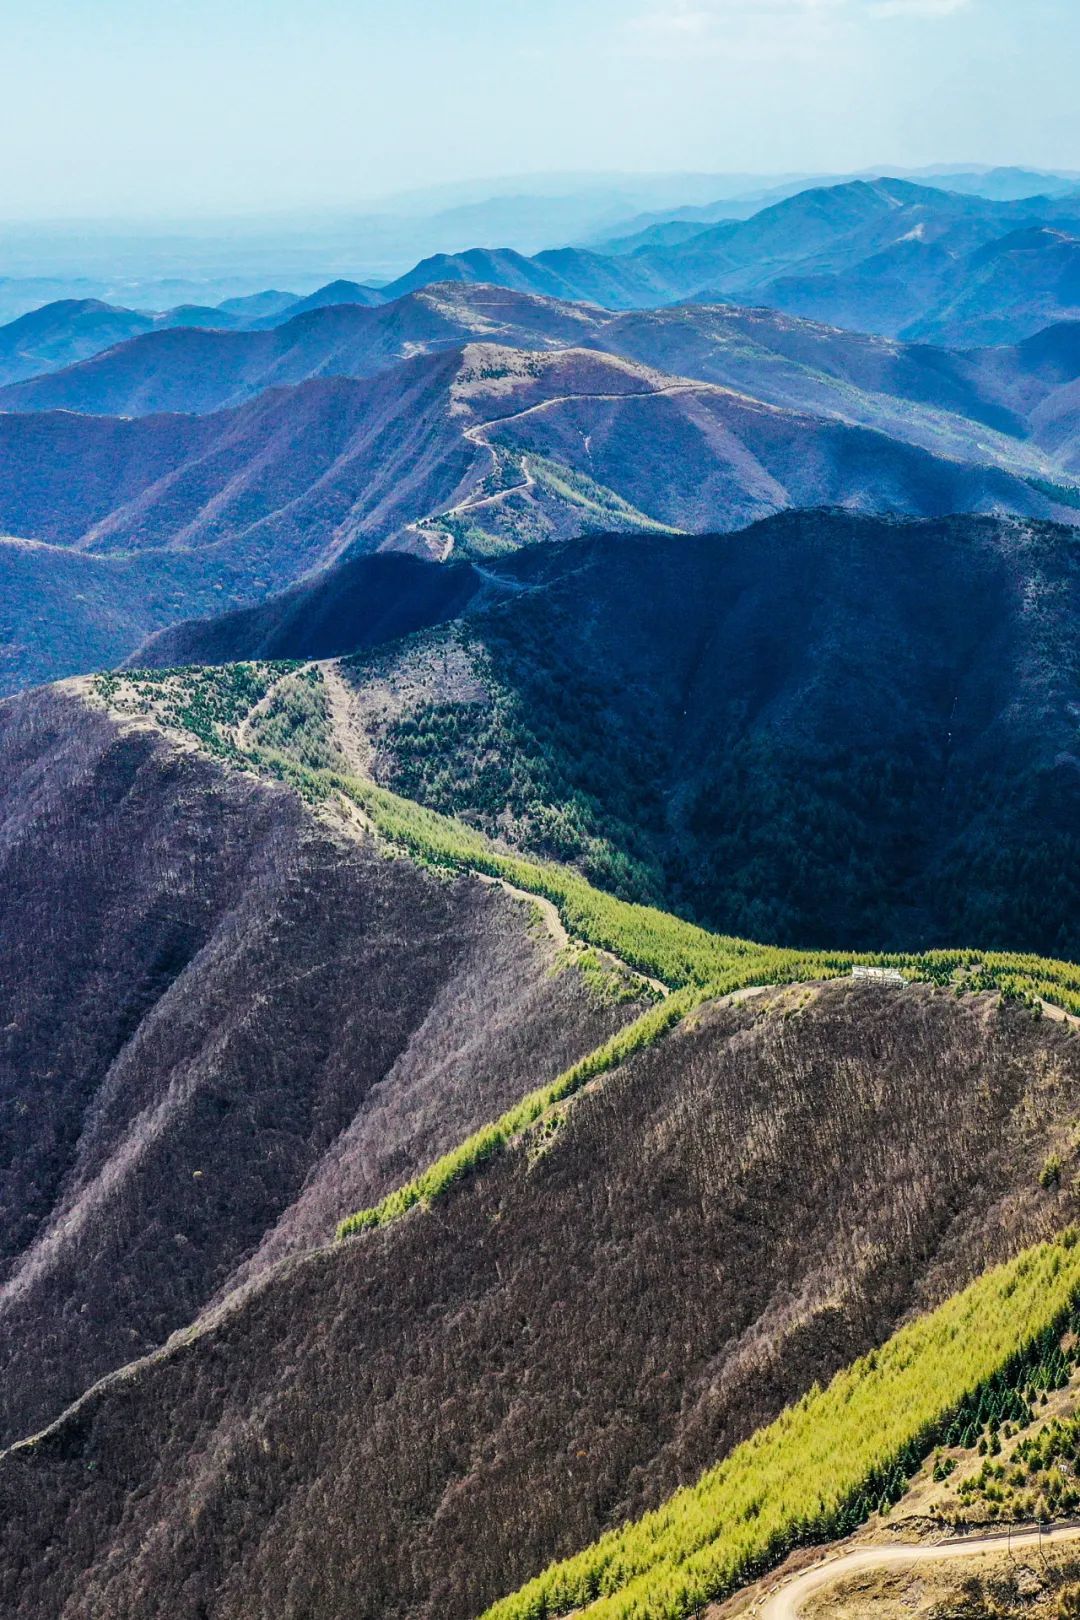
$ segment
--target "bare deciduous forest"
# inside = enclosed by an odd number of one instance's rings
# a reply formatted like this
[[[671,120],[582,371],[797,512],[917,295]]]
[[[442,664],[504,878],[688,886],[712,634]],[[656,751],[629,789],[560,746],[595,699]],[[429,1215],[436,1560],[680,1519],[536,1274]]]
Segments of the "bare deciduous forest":
[[[123,730],[76,699],[45,691],[0,709],[0,873],[5,912],[0,944],[3,1269],[0,1290],[0,1407],[4,1439],[15,1440],[52,1419],[97,1377],[159,1345],[217,1294],[286,1252],[328,1240],[341,1214],[386,1192],[533,1086],[589,1051],[636,1012],[633,1004],[605,1004],[572,965],[555,973],[556,948],[525,906],[477,880],[444,881],[315,820],[294,795],[178,749],[150,727]]]
[[[1048,1188],[1038,1178],[1051,1149],[1071,1141],[1080,1075],[1072,1031],[1023,1007],[921,987],[797,986],[702,1010],[662,1044],[639,1053],[579,1100],[555,1130],[486,1165],[428,1211],[273,1270],[164,1351],[93,1391],[41,1439],[2,1458],[4,1598],[12,1616],[203,1616],[223,1620],[252,1613],[469,1616],[543,1567],[691,1479],[798,1395],[999,1259],[1057,1228],[1074,1213],[1070,1174]]]

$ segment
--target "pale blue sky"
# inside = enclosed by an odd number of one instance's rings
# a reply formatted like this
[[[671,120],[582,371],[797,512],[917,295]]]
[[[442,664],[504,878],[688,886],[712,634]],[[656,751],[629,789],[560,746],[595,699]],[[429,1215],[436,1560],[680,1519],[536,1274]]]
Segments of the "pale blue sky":
[[[553,170],[804,171],[965,161],[1080,167],[1080,2],[1073,0],[456,0],[76,0],[0,0],[3,81],[0,110],[0,218],[212,212],[364,203],[382,193],[462,178]]]

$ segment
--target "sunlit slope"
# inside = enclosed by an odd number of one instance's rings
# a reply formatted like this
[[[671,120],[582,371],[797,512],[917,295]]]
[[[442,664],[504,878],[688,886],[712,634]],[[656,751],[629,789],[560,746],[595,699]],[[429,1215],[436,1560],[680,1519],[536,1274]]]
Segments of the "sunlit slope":
[[[800,1542],[829,1540],[856,1527],[874,1508],[897,1497],[929,1448],[946,1434],[956,1407],[993,1381],[995,1394],[1022,1390],[1056,1350],[1056,1338],[1070,1321],[1080,1283],[1080,1250],[1072,1233],[987,1274],[938,1309],[903,1328],[880,1348],[838,1375],[825,1390],[815,1389],[688,1489],[678,1492],[661,1509],[605,1537],[486,1610],[484,1620],[547,1620],[574,1612],[595,1620],[680,1620],[759,1573]]]
[[[961,950],[912,953],[802,952],[714,934],[658,909],[624,902],[596,888],[570,868],[540,863],[502,850],[481,833],[344,771],[319,666],[237,664],[212,670],[148,671],[98,678],[97,692],[122,711],[152,713],[164,724],[187,732],[220,757],[283,777],[315,802],[340,800],[358,807],[384,840],[425,864],[450,870],[480,872],[553,903],[570,936],[606,951],[674,993],[552,1082],[533,1090],[375,1205],[341,1215],[340,1237],[382,1225],[443,1194],[451,1185],[593,1079],[663,1036],[701,1001],[752,986],[833,978],[858,965],[896,968],[908,979],[954,986],[957,994],[988,989],[1038,1005],[1041,999],[1073,1012],[1080,1012],[1080,970],[1072,964],[1016,954]]]

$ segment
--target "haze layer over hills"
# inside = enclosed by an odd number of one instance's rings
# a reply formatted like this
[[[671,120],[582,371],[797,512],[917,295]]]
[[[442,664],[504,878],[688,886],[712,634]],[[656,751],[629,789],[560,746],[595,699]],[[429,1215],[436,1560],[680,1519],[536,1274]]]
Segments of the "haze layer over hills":
[[[1015,341],[1056,320],[1077,315],[1075,260],[1080,210],[1080,182],[1049,180],[1047,192],[1012,186],[1015,196],[987,197],[964,189],[944,190],[935,187],[887,177],[762,194],[738,217],[723,217],[721,203],[700,220],[678,217],[609,242],[549,248],[531,257],[509,245],[477,245],[428,255],[396,278],[378,283],[338,275],[303,298],[271,290],[208,307],[208,300],[192,300],[153,316],[131,309],[113,309],[111,318],[135,333],[150,326],[268,327],[313,309],[349,304],[371,307],[444,281],[493,284],[546,297],[593,302],[611,308],[653,307],[690,298],[761,304],[863,330],[960,346]],[[64,299],[5,329],[0,344],[0,382],[20,380],[36,353],[42,372],[91,353],[95,309],[101,330],[98,349],[110,344],[98,299]],[[42,323],[50,329],[48,342],[32,340]]]

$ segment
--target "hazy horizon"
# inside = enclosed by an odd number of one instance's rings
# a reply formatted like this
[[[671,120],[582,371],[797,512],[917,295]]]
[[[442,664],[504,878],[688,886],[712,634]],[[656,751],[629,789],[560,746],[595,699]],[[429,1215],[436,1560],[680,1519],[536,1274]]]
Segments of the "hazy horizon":
[[[1080,170],[1080,118],[1073,92],[1080,17],[1062,0],[858,0],[550,0],[541,12],[465,0],[449,15],[403,0],[392,15],[366,1],[312,0],[302,11],[281,1],[194,0],[163,15],[126,0],[105,0],[75,16],[57,0],[42,0],[33,13],[11,10],[5,25],[6,91],[0,127],[19,158],[0,179],[0,223],[184,221],[254,218],[323,210],[377,212],[411,194],[453,184],[461,188],[570,176],[760,175],[902,169],[947,162]]]

